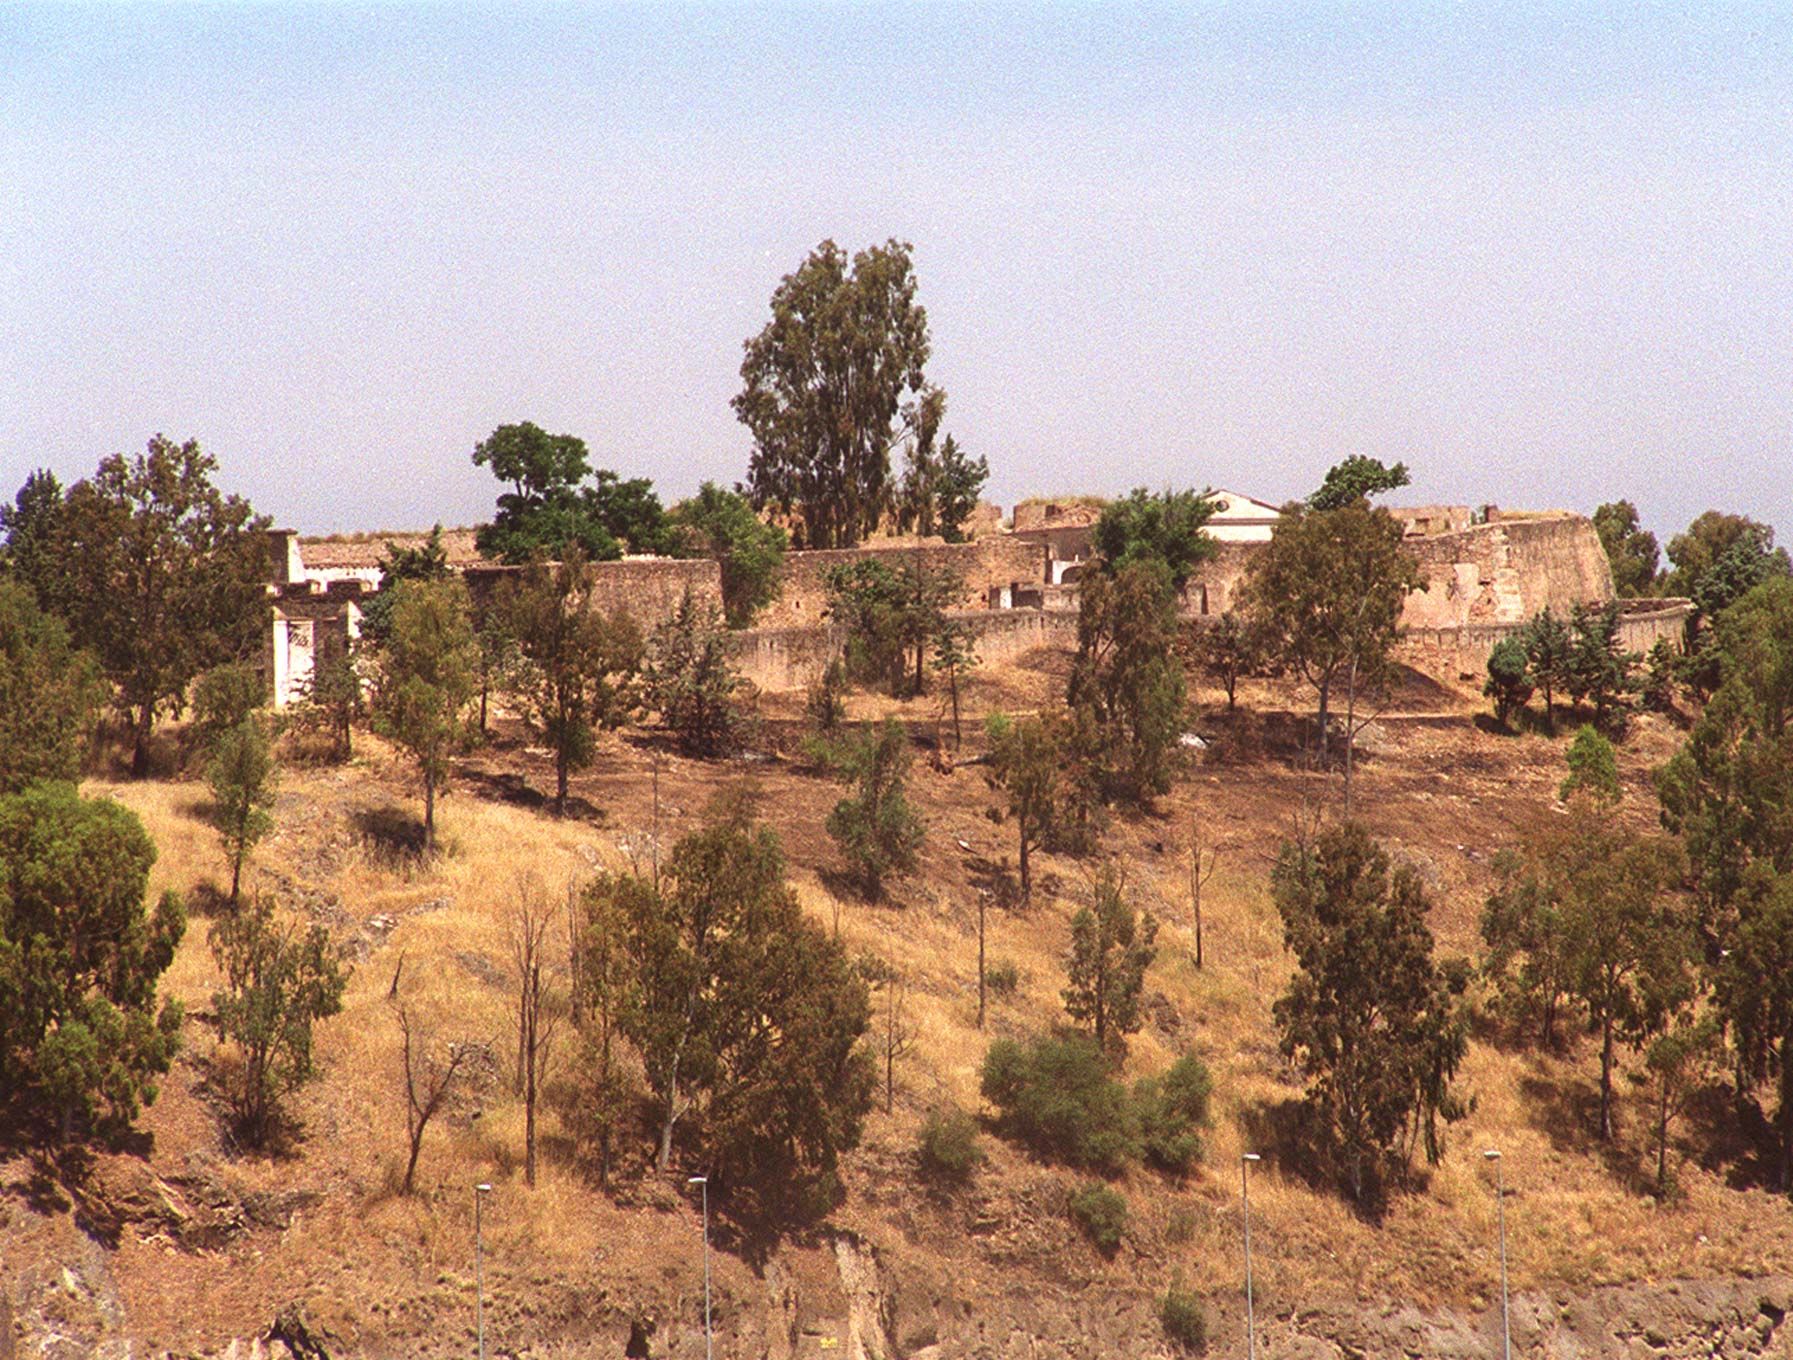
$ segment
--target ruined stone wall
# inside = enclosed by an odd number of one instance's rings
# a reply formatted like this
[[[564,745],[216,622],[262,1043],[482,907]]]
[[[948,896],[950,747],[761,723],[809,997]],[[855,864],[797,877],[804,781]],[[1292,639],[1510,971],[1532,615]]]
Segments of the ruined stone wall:
[[[1506,638],[1518,635],[1525,626],[1525,620],[1502,623],[1473,623],[1454,626],[1407,628],[1395,652],[1399,662],[1436,678],[1480,681],[1485,676],[1488,659],[1495,645]],[[1620,613],[1618,643],[1622,650],[1646,655],[1659,638],[1665,640],[1678,652],[1683,645],[1686,622],[1693,608],[1688,600],[1634,602],[1648,607]]]
[[[1603,603],[1615,598],[1610,566],[1591,521],[1579,516],[1563,514],[1513,518],[1407,541],[1405,546],[1419,561],[1426,588],[1410,596],[1403,611],[1403,624],[1410,628],[1446,628],[1522,622],[1547,606],[1566,614],[1576,603]]]
[[[825,625],[785,628],[754,628],[730,634],[731,659],[744,676],[764,692],[792,692],[806,689],[818,679],[830,659],[840,654],[846,642],[843,628]],[[1007,664],[1040,647],[1075,649],[1077,618],[1075,609],[954,610],[951,616],[969,629],[975,650],[983,664]]]
[[[720,567],[713,559],[628,558],[592,564],[592,602],[606,615],[627,611],[644,631],[649,631],[670,616],[688,587],[698,601],[722,607]],[[467,569],[466,582],[476,602],[483,602],[500,582],[521,573],[524,567],[482,566]]]
[[[966,544],[935,543],[872,545],[851,549],[793,552],[785,555],[780,596],[760,614],[755,623],[766,630],[816,625],[823,621],[827,598],[824,578],[831,568],[864,559],[882,560],[894,568],[917,561],[931,568],[948,568],[962,575],[966,588],[961,604],[968,609],[985,606],[990,586],[1042,583],[1045,579],[1045,546],[1004,534],[985,537]]]

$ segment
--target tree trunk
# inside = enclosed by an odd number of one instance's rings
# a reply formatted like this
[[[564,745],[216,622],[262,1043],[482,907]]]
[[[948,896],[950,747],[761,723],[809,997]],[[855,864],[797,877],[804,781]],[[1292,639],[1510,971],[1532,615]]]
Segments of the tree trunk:
[[[436,787],[436,779],[432,769],[426,768],[425,779],[424,855],[427,858],[433,855],[434,845],[434,810]]]
[[[409,1153],[401,1192],[407,1195],[412,1194],[415,1168],[419,1159],[424,1124],[420,1122],[411,1134]]]
[[[670,1165],[673,1129],[677,1116],[678,1065],[676,1058],[669,1084],[656,1158],[656,1169],[664,1174]]]
[[[568,790],[568,764],[565,750],[557,751],[556,762],[557,789],[555,810],[557,816],[564,817]]]
[[[148,773],[149,759],[149,744],[153,726],[154,703],[144,703],[138,707],[137,714],[133,724],[133,751],[130,771],[133,778],[142,778]]]
[[[528,1020],[528,1069],[526,1075],[525,1106],[526,1117],[525,1138],[526,1147],[525,1164],[525,1184],[532,1189],[536,1183],[536,1164],[537,1046],[536,1019],[536,1006],[539,1001],[539,973],[533,982],[538,991],[531,999]]]
[[[1666,1075],[1661,1079],[1658,1126],[1658,1151],[1656,1175],[1656,1184],[1659,1197],[1666,1192],[1666,1143],[1669,1113],[1669,1084]]]
[[[1614,1124],[1612,1110],[1612,1075],[1614,1056],[1614,1026],[1612,1016],[1608,1013],[1602,1020],[1601,1083],[1600,1098],[1600,1135],[1602,1140],[1610,1142],[1614,1136]]]
[[[1321,768],[1325,766],[1329,751],[1328,732],[1329,702],[1330,676],[1318,686],[1319,758]]]
[[[1347,672],[1347,714],[1344,780],[1344,816],[1348,821],[1351,816],[1352,782],[1354,759],[1354,723],[1357,664],[1354,659]]]
[[[987,976],[985,947],[986,943],[986,924],[987,896],[980,892],[978,904],[978,1027],[981,1031],[985,1026]],[[1024,883],[1026,873],[1025,842],[1024,837],[1022,857]]]
[[[1019,868],[1023,903],[1031,906],[1031,880],[1028,818],[1022,817],[1017,819],[1020,828],[1019,845]]]
[[[962,749],[962,737],[960,717],[960,702],[958,680],[958,668],[954,665],[949,673],[955,741],[955,750]]]
[[[230,893],[230,904],[234,912],[239,903],[240,875],[244,856],[240,849],[233,856],[233,874]]]

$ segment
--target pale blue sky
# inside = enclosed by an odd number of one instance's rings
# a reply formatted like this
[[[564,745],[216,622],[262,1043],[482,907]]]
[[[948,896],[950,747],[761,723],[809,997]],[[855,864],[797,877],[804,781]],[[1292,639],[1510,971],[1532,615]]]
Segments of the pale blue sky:
[[[523,418],[586,438],[599,463],[654,477],[668,497],[744,475],[749,441],[730,413],[743,339],[763,324],[770,291],[817,241],[911,240],[953,433],[992,464],[994,497],[1211,482],[1279,501],[1308,491],[1336,459],[1361,451],[1413,465],[1412,499],[1579,508],[1628,494],[1664,539],[1709,505],[1753,514],[1793,539],[1793,8],[1692,5],[1250,5],[1167,10],[1074,6],[577,7],[177,6],[0,10],[0,494],[41,463],[69,479],[157,431],[199,438],[261,510],[308,531],[473,522],[489,515],[496,486],[468,453],[497,424]]]

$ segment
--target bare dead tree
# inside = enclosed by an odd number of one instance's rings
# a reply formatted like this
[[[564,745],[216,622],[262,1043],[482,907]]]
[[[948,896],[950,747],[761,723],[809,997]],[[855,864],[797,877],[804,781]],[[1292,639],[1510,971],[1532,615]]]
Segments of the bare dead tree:
[[[877,1037],[878,1051],[884,1066],[886,1093],[886,1114],[894,1110],[894,1067],[897,1060],[908,1055],[914,1049],[914,1034],[907,1015],[907,985],[892,968],[883,979],[884,998]]]
[[[1202,898],[1203,889],[1216,870],[1219,856],[1219,846],[1207,854],[1205,871],[1200,819],[1192,815],[1191,824],[1191,851],[1190,884],[1193,912],[1195,952],[1194,965],[1199,970],[1203,967],[1204,959]]]
[[[525,1101],[525,1183],[532,1188],[536,1184],[537,1152],[536,1121],[538,1101],[562,1009],[561,999],[554,991],[548,944],[557,913],[553,903],[538,891],[532,880],[526,879],[519,884],[508,922],[512,960],[517,972],[516,1016],[518,1055],[515,1088]]]
[[[439,1110],[470,1051],[466,1045],[449,1044],[445,1058],[434,1052],[433,1036],[413,1016],[404,1004],[399,1003],[396,1011],[402,1039],[403,1076],[407,1106],[408,1157],[402,1187],[403,1193],[409,1195],[413,1189],[415,1172],[426,1127]]]

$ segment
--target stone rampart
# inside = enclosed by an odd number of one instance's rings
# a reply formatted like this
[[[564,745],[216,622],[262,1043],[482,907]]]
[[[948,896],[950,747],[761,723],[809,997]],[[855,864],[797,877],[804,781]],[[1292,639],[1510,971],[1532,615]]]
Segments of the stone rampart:
[[[730,635],[731,659],[744,676],[763,691],[776,693],[804,690],[818,679],[829,660],[840,653],[845,643],[844,629],[825,624],[799,627],[747,629]],[[1073,609],[956,610],[950,615],[969,629],[975,650],[983,664],[1007,663],[1039,648],[1073,649],[1076,644],[1077,612]]]
[[[1403,611],[1403,623],[1410,628],[1445,628],[1522,622],[1547,606],[1566,614],[1576,603],[1604,603],[1615,597],[1609,563],[1591,522],[1580,516],[1563,514],[1499,520],[1426,537],[1408,539],[1404,546],[1418,559],[1426,588],[1410,596]]]
[[[592,602],[605,615],[626,611],[644,631],[650,630],[670,616],[688,588],[697,600],[722,607],[720,567],[714,559],[626,558],[621,560],[592,563]],[[526,570],[520,567],[486,565],[467,568],[467,585],[477,601],[484,598],[499,582]]]
[[[867,559],[881,560],[894,568],[913,563],[956,571],[965,581],[964,608],[985,606],[991,587],[1040,584],[1047,578],[1044,545],[1001,533],[963,544],[928,542],[905,544],[870,544],[852,549],[794,552],[786,554],[781,577],[781,594],[755,620],[763,630],[819,625],[823,620],[827,601],[826,574],[834,567]]]

